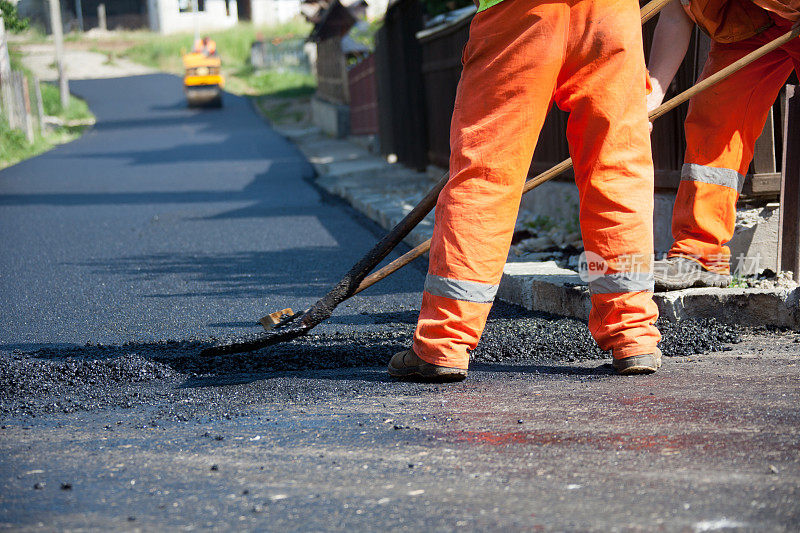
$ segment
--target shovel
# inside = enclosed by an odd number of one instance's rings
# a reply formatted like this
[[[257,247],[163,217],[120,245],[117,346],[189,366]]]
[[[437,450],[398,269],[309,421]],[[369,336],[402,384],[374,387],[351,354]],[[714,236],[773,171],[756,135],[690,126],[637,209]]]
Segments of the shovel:
[[[200,356],[211,356],[247,352],[290,340],[304,335],[321,322],[329,318],[336,307],[345,300],[385,278],[424,254],[430,249],[430,239],[417,246],[399,258],[374,273],[368,273],[383,260],[434,207],[439,194],[449,179],[446,172],[438,182],[415,207],[324,296],[309,309],[295,315],[288,309],[272,314],[273,327],[257,338],[235,343],[214,345],[202,351]],[[652,121],[686,101],[696,94],[719,82],[759,58],[785,44],[800,35],[800,27],[798,27],[754,51],[666,102],[650,113],[648,118]],[[573,167],[571,157],[525,182],[523,189],[523,195]],[[643,23],[650,19],[671,0],[654,0],[641,9]],[[268,316],[263,318],[261,324],[269,324]]]

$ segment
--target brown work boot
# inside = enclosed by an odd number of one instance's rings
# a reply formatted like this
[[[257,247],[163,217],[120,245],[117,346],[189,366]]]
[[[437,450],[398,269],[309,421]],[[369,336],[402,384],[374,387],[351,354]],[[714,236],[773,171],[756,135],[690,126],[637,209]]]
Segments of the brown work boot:
[[[396,353],[391,359],[388,366],[388,371],[391,376],[402,379],[409,379],[427,381],[444,382],[461,381],[467,377],[467,369],[445,367],[428,363],[417,356],[413,349],[409,349],[404,351]]]
[[[675,256],[663,260],[655,261],[653,270],[655,287],[655,291],[665,291],[678,290],[693,287],[727,287],[732,279],[730,275],[712,272],[704,268],[699,262],[685,257]]]
[[[619,375],[649,374],[654,373],[661,367],[662,361],[662,356],[659,349],[656,347],[654,353],[650,354],[637,355],[619,359],[614,359],[612,365]]]

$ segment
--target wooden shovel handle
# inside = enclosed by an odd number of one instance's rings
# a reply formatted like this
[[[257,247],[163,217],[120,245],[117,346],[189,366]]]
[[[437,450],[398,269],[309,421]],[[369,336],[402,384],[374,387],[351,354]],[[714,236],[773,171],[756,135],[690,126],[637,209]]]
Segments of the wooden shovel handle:
[[[688,100],[692,97],[728,77],[756,60],[780,47],[794,39],[800,35],[800,26],[799,26],[766,44],[705,79],[699,82],[690,88],[666,102],[651,112],[649,116],[651,122],[662,115]]]

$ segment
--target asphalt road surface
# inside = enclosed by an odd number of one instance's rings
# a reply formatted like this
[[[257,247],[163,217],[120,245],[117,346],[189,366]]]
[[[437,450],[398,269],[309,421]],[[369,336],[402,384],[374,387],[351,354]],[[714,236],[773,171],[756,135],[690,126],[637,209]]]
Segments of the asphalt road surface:
[[[797,530],[800,526],[800,336],[790,332],[742,331],[710,322],[663,326],[667,362],[658,375],[629,378],[616,377],[580,322],[496,305],[467,382],[448,385],[402,383],[387,379],[383,366],[391,353],[409,344],[424,274],[412,266],[348,302],[308,337],[251,354],[203,359],[198,354],[214,337],[253,335],[257,317],[287,306],[302,310],[324,293],[374,242],[381,231],[338,201],[324,197],[313,185],[313,171],[301,154],[257,117],[246,100],[227,94],[223,109],[187,110],[178,77],[152,75],[72,83],[72,90],[87,99],[99,122],[81,139],[0,173],[0,527],[27,530],[154,530],[167,529],[268,530],[554,530],[638,531]]]
[[[292,145],[265,126],[246,100],[228,95],[223,109],[187,110],[180,79],[165,74],[72,83],[72,90],[89,101],[99,123],[81,139],[1,172],[0,229],[3,304],[0,317],[5,345],[36,346],[52,343],[115,342],[201,337],[254,328],[254,319],[286,307],[304,310],[374,244],[376,236],[353,218],[353,212],[323,200],[319,191],[306,181],[314,169]],[[417,271],[376,286],[366,299],[377,307],[416,306],[421,276]]]

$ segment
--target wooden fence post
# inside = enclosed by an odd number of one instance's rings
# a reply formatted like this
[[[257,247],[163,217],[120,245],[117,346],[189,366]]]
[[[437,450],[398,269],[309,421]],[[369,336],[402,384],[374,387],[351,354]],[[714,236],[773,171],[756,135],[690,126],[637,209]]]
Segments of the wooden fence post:
[[[102,3],[97,6],[98,19],[98,23],[99,29],[103,31],[107,31],[107,27],[106,12],[105,4]]]
[[[4,23],[2,16],[0,16],[0,95],[2,98],[2,110],[10,127],[15,128],[15,121],[13,105],[13,91],[10,61]]]
[[[779,270],[791,270],[795,281],[800,281],[800,91],[797,86],[788,85],[786,89],[786,98],[784,106],[784,120],[783,124],[784,142],[780,207],[779,248],[778,266]]]
[[[42,95],[40,83],[39,78],[36,76],[33,77],[34,83],[34,92],[36,97],[37,103],[37,113],[39,132],[41,136],[45,136],[46,129],[44,121],[44,113]]]
[[[24,106],[25,124],[24,122],[26,136],[29,142],[33,143],[35,139],[34,133],[33,122],[31,111],[31,107],[29,85],[27,77],[21,73],[21,77],[24,100]]]
[[[25,115],[24,94],[22,78],[22,72],[12,71],[12,76],[14,92],[14,103],[16,119],[17,124],[16,128],[25,131],[26,118]]]

